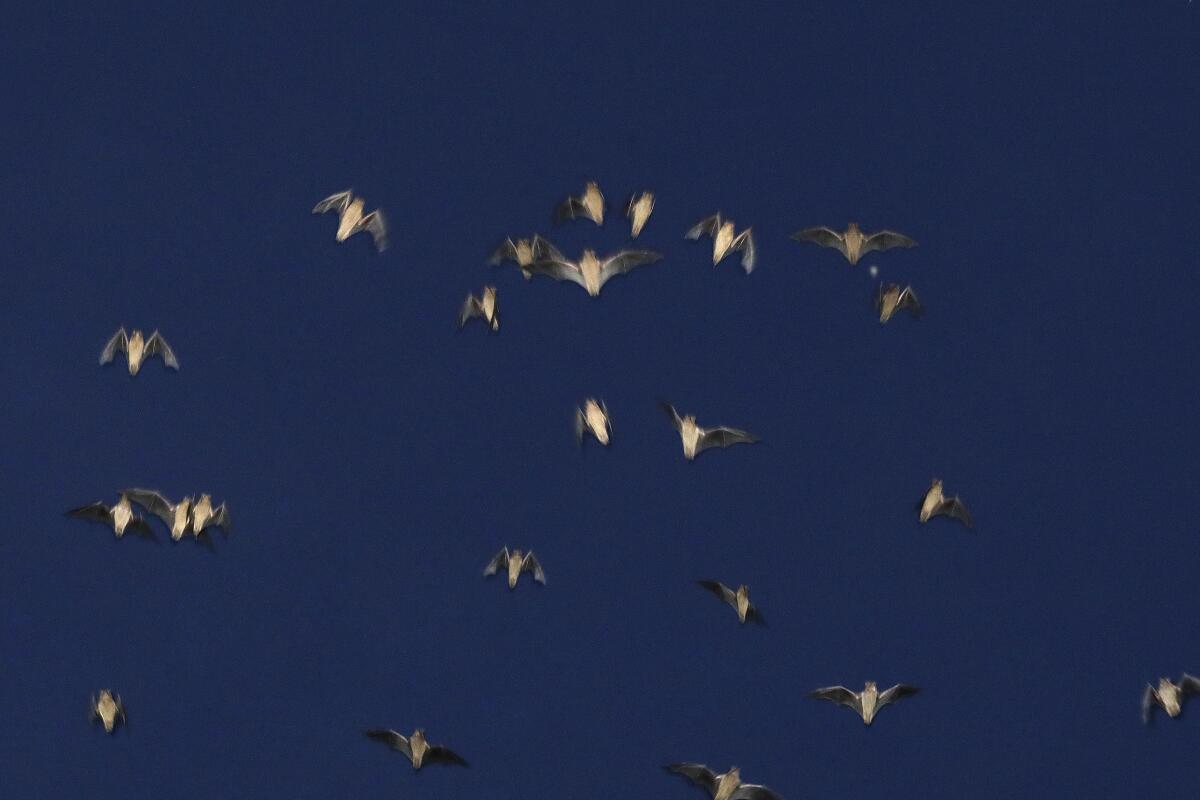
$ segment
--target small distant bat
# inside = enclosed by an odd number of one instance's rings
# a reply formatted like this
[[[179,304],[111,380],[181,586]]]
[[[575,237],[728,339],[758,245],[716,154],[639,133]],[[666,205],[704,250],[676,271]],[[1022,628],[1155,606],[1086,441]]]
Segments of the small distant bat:
[[[864,254],[874,251],[882,251],[898,247],[909,248],[917,246],[917,242],[906,236],[889,230],[885,230],[870,234],[864,234],[855,222],[850,222],[845,232],[839,233],[826,226],[820,226],[803,229],[790,236],[797,241],[809,242],[839,250],[844,255],[851,265],[855,265]]]
[[[535,233],[531,239],[519,239],[514,241],[511,237],[504,240],[493,253],[489,261],[490,265],[497,266],[507,260],[515,261],[520,268],[523,276],[528,281],[533,275],[527,268],[532,262],[545,259],[563,260],[563,254],[551,243]]]
[[[507,570],[508,585],[510,589],[514,589],[522,572],[531,572],[535,581],[544,585],[546,581],[546,577],[540,564],[532,551],[524,553],[518,549],[510,552],[506,546],[488,563],[484,570],[483,576],[493,576],[499,569],[503,568]]]
[[[910,285],[900,288],[897,284],[891,283],[885,286],[881,283],[875,295],[875,308],[879,312],[880,324],[887,323],[900,309],[908,309],[914,317],[920,317],[924,311]]]
[[[1200,680],[1184,672],[1178,684],[1165,677],[1160,677],[1157,688],[1147,683],[1143,694],[1142,703],[1142,717],[1144,723],[1149,723],[1153,712],[1156,707],[1161,708],[1172,718],[1178,717],[1182,710],[1182,705],[1187,696],[1200,692]]]
[[[489,325],[492,331],[498,331],[499,323],[496,288],[492,286],[485,286],[480,297],[468,294],[460,310],[458,321],[458,326],[461,330],[468,320],[474,317],[482,318],[485,323]]]
[[[228,535],[231,531],[231,519],[225,503],[223,502],[214,509],[210,494],[202,493],[199,500],[193,505],[191,515],[191,524],[193,535],[198,538],[203,537],[207,529],[214,528],[221,528],[224,534]]]
[[[114,695],[109,689],[104,689],[99,692],[99,697],[92,696],[89,715],[93,721],[98,719],[102,724],[106,733],[112,734],[119,719],[122,724],[126,723],[125,709],[119,695]]]
[[[640,196],[636,195],[630,197],[625,207],[625,216],[631,220],[631,236],[636,239],[653,211],[655,200],[654,193],[645,190]]]
[[[741,264],[746,274],[750,274],[755,266],[755,247],[751,228],[747,228],[735,236],[734,220],[723,220],[719,212],[700,221],[685,234],[685,238],[696,241],[702,235],[710,235],[713,239],[713,266],[717,264],[732,252],[739,251],[743,253]]]
[[[416,729],[410,737],[406,737],[391,729],[372,729],[364,732],[367,737],[384,743],[393,749],[403,753],[411,762],[415,770],[427,764],[438,764],[468,766],[463,758],[444,746],[428,744],[423,729]]]
[[[867,681],[862,692],[854,692],[842,686],[835,686],[818,689],[810,693],[810,697],[834,702],[851,708],[860,715],[866,725],[870,725],[880,709],[884,706],[915,694],[920,690],[916,687],[903,684],[898,684],[882,692],[879,691],[875,682]]]
[[[142,330],[134,329],[131,335],[127,335],[124,328],[120,327],[107,343],[100,356],[99,363],[103,365],[111,362],[118,351],[126,353],[129,375],[137,375],[144,360],[159,354],[169,368],[179,370],[179,364],[172,350],[156,329],[148,339],[143,339]]]
[[[547,275],[557,280],[565,280],[577,283],[584,288],[590,296],[596,297],[605,283],[614,276],[628,272],[635,267],[659,261],[662,256],[656,252],[644,250],[621,251],[602,260],[597,257],[595,251],[589,249],[584,251],[578,263],[571,261],[560,256],[556,257],[550,256],[542,260],[535,261],[527,267],[532,272]]]
[[[589,432],[603,445],[609,445],[612,430],[610,418],[606,404],[603,400],[598,401],[593,398],[587,398],[582,407],[576,409],[575,422],[575,435],[578,444],[582,445],[585,432]]]
[[[364,198],[353,196],[351,188],[330,196],[316,205],[311,213],[318,214],[333,211],[339,213],[339,224],[336,234],[336,241],[340,243],[360,231],[367,231],[372,235],[377,251],[382,252],[387,246],[387,227],[384,215],[379,209],[364,215]]]
[[[582,195],[568,197],[557,207],[555,215],[555,222],[559,223],[579,217],[584,217],[595,222],[598,226],[603,224],[604,214],[604,198],[595,182],[588,182]]]
[[[710,429],[701,428],[696,423],[696,417],[692,415],[680,416],[671,404],[660,401],[660,405],[681,437],[685,458],[690,461],[707,448],[718,447],[724,448],[739,443],[753,443],[759,441],[756,437],[743,430],[721,426]]]
[[[117,538],[122,537],[126,531],[131,531],[147,538],[155,539],[153,530],[142,517],[133,513],[129,496],[121,494],[118,503],[110,508],[104,502],[97,502],[67,511],[68,516],[104,523],[112,528]]]
[[[676,763],[663,767],[669,772],[681,775],[693,783],[703,788],[712,796],[713,800],[780,800],[779,796],[772,790],[762,785],[743,783],[740,777],[740,768],[732,767],[725,773],[717,774],[703,764],[695,763]]]
[[[924,497],[918,505],[920,522],[924,523],[934,516],[944,515],[958,520],[969,528],[973,528],[973,521],[965,505],[958,496],[947,498],[943,492],[943,484],[942,480],[934,478]]]
[[[748,619],[761,625],[765,625],[765,619],[757,607],[750,602],[748,596],[749,586],[741,585],[734,590],[717,581],[711,580],[699,580],[698,585],[711,592],[735,609],[740,623],[744,624]]]

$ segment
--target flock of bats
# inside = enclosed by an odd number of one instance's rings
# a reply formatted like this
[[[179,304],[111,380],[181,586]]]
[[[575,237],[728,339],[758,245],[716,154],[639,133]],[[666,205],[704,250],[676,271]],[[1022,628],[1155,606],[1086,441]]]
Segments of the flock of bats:
[[[163,521],[175,542],[187,535],[209,544],[208,530],[219,528],[228,534],[231,520],[224,502],[214,508],[209,493],[173,502],[155,490],[125,489],[114,507],[99,501],[67,512],[71,516],[105,523],[120,537],[128,530],[153,537],[153,529],[133,508],[134,503]],[[489,259],[493,265],[514,261],[527,280],[538,274],[576,283],[595,298],[610,278],[661,260],[661,253],[630,248],[602,258],[586,248],[578,260],[568,259],[549,241],[535,233],[528,239],[506,238]],[[791,238],[838,250],[852,266],[869,252],[917,246],[913,239],[888,229],[867,235],[852,221],[843,232],[820,226],[797,231]],[[336,212],[339,217],[336,240],[341,243],[358,232],[370,232],[378,252],[387,248],[387,222],[381,210],[364,213],[366,203],[349,189],[327,197],[315,206],[312,213]],[[713,267],[732,254],[740,252],[742,269],[749,275],[757,263],[752,228],[741,229],[719,212],[699,221],[684,234],[690,240],[711,236]],[[717,774],[701,763],[674,763],[664,768],[704,788],[716,800],[775,800],[779,796],[766,786],[742,782],[738,767]],[[691,461],[703,450],[759,441],[747,431],[725,426],[702,428],[693,414],[681,415],[671,403],[659,403],[679,435],[685,459]],[[920,691],[914,686],[900,683],[882,691],[869,680],[858,693],[839,685],[817,689],[809,696],[849,707],[869,726],[881,708]],[[128,335],[123,327],[105,344],[99,363],[110,363],[118,351],[126,354],[129,375],[136,375],[146,358],[161,356],[168,368],[179,369],[175,354],[157,330],[147,337],[138,329]],[[430,744],[420,727],[407,737],[392,729],[364,730],[366,736],[404,754],[416,770],[428,764],[467,765],[467,761],[446,746]],[[1200,680],[1184,673],[1178,684],[1165,677],[1145,688],[1142,703],[1143,720],[1148,721],[1155,708],[1162,708],[1171,717],[1179,716],[1185,696],[1200,692]],[[536,583],[546,584],[545,572],[533,552],[505,547],[485,565],[484,576],[505,572],[509,589],[515,589],[521,574],[530,573]],[[934,479],[916,508],[921,524],[941,514],[972,528],[973,520],[961,498],[945,495],[941,479]],[[588,182],[581,194],[564,199],[555,210],[556,223],[583,217],[603,226],[606,201],[595,182]],[[612,425],[606,402],[588,397],[575,414],[575,438],[581,444],[586,433],[606,447],[611,441]],[[919,317],[923,310],[911,286],[880,283],[874,297],[881,324],[887,322],[901,309]],[[701,580],[696,583],[735,609],[740,625],[750,621],[765,626],[765,617],[749,597],[749,587],[743,584],[734,589],[714,580]],[[459,312],[458,328],[478,317],[494,331],[500,330],[496,287],[486,285],[479,296],[468,295]],[[105,688],[91,700],[91,713],[110,734],[126,716],[121,698]],[[654,211],[655,194],[647,191],[630,197],[623,210],[636,240]]]

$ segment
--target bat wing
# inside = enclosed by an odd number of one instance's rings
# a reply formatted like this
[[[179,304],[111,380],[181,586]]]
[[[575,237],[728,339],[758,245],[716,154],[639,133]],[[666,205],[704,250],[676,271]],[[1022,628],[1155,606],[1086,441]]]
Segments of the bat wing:
[[[506,260],[516,260],[516,246],[511,237],[507,237],[493,252],[488,261],[492,266],[497,266]]]
[[[716,775],[704,765],[695,763],[676,763],[664,766],[667,771],[684,776],[692,782],[704,787],[711,794],[715,794],[716,784]]]
[[[467,762],[461,757],[448,748],[443,746],[434,746],[428,748],[423,758],[423,763],[438,763],[448,765],[455,765],[468,766]]]
[[[659,260],[663,257],[657,252],[646,250],[631,250],[622,252],[610,257],[602,264],[599,276],[599,285],[603,286],[609,279],[618,274],[626,273],[638,266],[649,264]]]
[[[532,552],[528,552],[523,558],[522,565],[522,571],[532,572],[534,580],[544,585],[546,582],[545,574],[537,558]]]
[[[582,201],[579,197],[572,196],[564,200],[556,209],[554,218],[555,224],[574,219],[578,216],[582,215],[586,215],[586,208]]]
[[[1143,694],[1141,705],[1141,712],[1143,723],[1148,724],[1156,705],[1155,701],[1154,690],[1151,685],[1147,684]]]
[[[168,367],[179,370],[179,364],[172,350],[160,333],[156,330],[147,341],[145,351],[147,356],[160,355]]]
[[[761,611],[754,604],[750,604],[747,611],[747,619],[751,620],[760,625],[766,626],[766,621]]]
[[[685,233],[685,238],[693,240],[699,239],[701,235],[705,235],[714,236],[721,224],[721,215],[717,213],[700,221]]]
[[[127,345],[128,341],[126,331],[122,326],[110,339],[102,351],[99,361],[100,364],[105,364],[111,362],[116,352],[127,352]]]
[[[486,566],[483,572],[484,576],[494,575],[500,567],[507,565],[509,554],[507,548],[505,547],[493,557],[493,558]]]
[[[460,330],[469,319],[478,316],[482,316],[482,310],[479,303],[473,295],[468,294],[460,310],[458,321],[458,326]]]
[[[814,243],[824,247],[828,247],[840,250],[844,253],[844,241],[842,235],[826,226],[817,226],[800,230],[790,235],[793,240]]]
[[[408,738],[393,730],[387,729],[371,729],[364,732],[367,737],[373,740],[382,742],[388,745],[388,746],[401,752],[411,760],[412,756]]]
[[[715,595],[722,600],[736,608],[737,601],[735,593],[730,589],[718,581],[710,580],[698,580],[697,584]]]
[[[336,193],[321,201],[314,207],[312,213],[316,214],[323,213],[334,210],[340,213],[345,210],[351,201],[352,197],[352,190],[348,189],[342,192]]]
[[[709,448],[716,447],[724,448],[739,443],[753,443],[759,441],[756,437],[746,431],[722,426],[711,429],[705,429],[697,447],[697,453]]]
[[[212,516],[206,522],[204,526],[205,530],[212,528],[221,528],[223,532],[227,535],[231,532],[231,518],[226,505],[223,501],[215,510]]]
[[[566,261],[565,257],[552,243],[535,233],[531,241],[531,251],[533,256],[533,260],[545,260]]]
[[[878,700],[878,705],[882,706],[913,695],[919,692],[918,688],[913,686],[902,684],[898,684],[880,693]]]
[[[905,287],[901,292],[898,301],[898,308],[908,308],[914,315],[920,317],[923,313],[923,308],[911,287]]]
[[[158,539],[152,528],[142,516],[133,516],[126,527],[126,532],[133,532],[145,538],[156,540]]]
[[[526,271],[547,275],[557,280],[567,280],[584,286],[584,281],[580,270],[574,263],[563,259],[545,259],[535,261],[525,267]]]
[[[883,230],[870,235],[864,241],[861,250],[863,254],[873,251],[882,251],[898,247],[907,248],[915,247],[918,243],[906,236],[889,230]]]
[[[861,712],[860,701],[858,695],[845,687],[840,685],[831,687],[821,688],[810,693],[808,697],[826,700],[850,707]]]
[[[730,797],[730,800],[781,800],[780,796],[772,790],[762,785],[742,784],[733,793]]]
[[[944,501],[939,507],[937,513],[945,515],[959,520],[969,528],[973,528],[973,521],[965,505],[957,496],[955,496]]]
[[[751,229],[746,229],[734,239],[731,245],[731,249],[742,251],[743,255],[741,263],[746,274],[750,274],[754,270],[756,259],[755,252],[755,247]]]
[[[675,408],[670,404],[664,401],[659,401],[659,404],[671,421],[674,428],[678,431],[681,429],[682,421]]]
[[[355,231],[367,230],[371,234],[378,253],[383,251],[388,247],[387,228],[386,219],[382,211],[377,209],[363,217],[355,227]]]
[[[1184,672],[1179,683],[1179,687],[1182,694],[1187,694],[1200,693],[1200,680]]]
[[[141,506],[147,511],[164,520],[168,525],[172,525],[174,521],[174,507],[167,498],[158,492],[153,490],[134,488],[122,492],[133,502]]]
[[[97,502],[88,505],[70,510],[66,512],[68,516],[102,522],[106,523],[111,522],[111,511],[103,502]]]

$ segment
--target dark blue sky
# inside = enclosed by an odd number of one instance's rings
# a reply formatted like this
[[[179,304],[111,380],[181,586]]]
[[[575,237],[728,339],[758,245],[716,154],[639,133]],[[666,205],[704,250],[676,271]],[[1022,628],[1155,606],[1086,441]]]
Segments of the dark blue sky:
[[[660,764],[698,760],[797,798],[1197,797],[1200,707],[1143,729],[1137,707],[1144,682],[1199,669],[1198,597],[1195,257],[1200,166],[1200,20],[1185,0],[1085,4],[703,3],[684,13],[671,4],[534,4],[240,8],[205,14],[67,12],[6,23],[4,268],[0,273],[7,537],[0,562],[0,767],[7,797],[701,798]],[[659,204],[639,241],[665,258],[607,285],[602,296],[484,263],[501,237],[541,231],[569,255],[628,244],[618,205],[646,187]],[[124,540],[61,513],[134,484],[228,501],[237,529],[211,553],[188,542]],[[920,247],[870,256],[854,269],[835,253],[788,239],[798,227],[851,221],[908,232]],[[336,245],[334,218],[309,215],[315,201],[350,186],[391,217],[393,248],[378,256],[362,236]],[[865,728],[850,712],[803,697],[813,687],[871,679],[925,688]],[[764,441],[684,461],[657,398],[708,421],[749,428]],[[135,378],[95,359],[117,325],[161,330],[182,362],[176,375],[154,360]],[[749,277],[681,234],[717,208],[757,233],[759,268]],[[360,733],[372,726],[422,728],[470,760],[470,769],[412,768]],[[549,583],[508,589],[479,571],[502,544],[537,551]],[[872,263],[885,279],[912,283],[928,313],[880,326],[870,307]],[[935,474],[970,505],[975,532],[942,519],[920,527],[911,508]],[[594,178],[609,198],[611,221],[550,227],[554,203]],[[732,612],[691,583],[700,577],[749,584],[771,627],[739,627]],[[571,410],[588,394],[606,398],[614,419],[614,445],[574,447]],[[87,696],[105,686],[125,697],[131,725],[110,739],[86,722]],[[503,329],[453,329],[464,294],[497,284]]]

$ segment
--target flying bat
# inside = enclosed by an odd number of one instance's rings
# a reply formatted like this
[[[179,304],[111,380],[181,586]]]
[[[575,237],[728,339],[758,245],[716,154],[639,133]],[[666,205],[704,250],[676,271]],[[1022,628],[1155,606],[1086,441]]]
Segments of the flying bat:
[[[589,432],[603,445],[609,445],[612,429],[611,422],[607,407],[603,400],[598,401],[593,398],[587,398],[582,407],[576,409],[575,422],[575,435],[578,444],[582,445],[585,432]]]
[[[381,210],[377,209],[367,214],[363,215],[364,203],[363,198],[354,196],[351,188],[322,200],[313,209],[313,214],[321,214],[332,210],[339,214],[339,224],[336,234],[336,241],[340,243],[360,231],[367,231],[371,234],[378,252],[382,252],[388,245],[386,220]]]
[[[104,689],[99,692],[99,697],[92,696],[89,714],[92,720],[100,720],[106,733],[112,734],[119,719],[122,724],[126,723],[125,709],[119,695],[114,695],[109,689]]]
[[[751,228],[747,228],[735,235],[734,220],[723,220],[719,212],[700,221],[685,234],[685,238],[696,241],[702,235],[710,235],[713,239],[713,263],[714,267],[730,253],[736,251],[742,251],[741,265],[748,276],[755,267],[755,247]]]
[[[100,356],[99,363],[103,365],[112,361],[117,351],[126,353],[129,375],[137,375],[144,360],[156,355],[161,355],[166,365],[175,370],[179,370],[179,364],[172,350],[156,329],[148,339],[144,339],[141,330],[134,329],[131,335],[127,335],[124,328],[120,327],[107,343]]]
[[[862,232],[857,223],[850,222],[845,232],[839,233],[826,226],[820,226],[803,229],[790,236],[797,241],[809,242],[839,250],[851,264],[855,265],[864,254],[874,251],[882,251],[899,247],[910,248],[916,246],[917,242],[906,236],[889,230],[884,230],[869,235]]]
[[[128,530],[148,538],[154,539],[154,532],[142,517],[133,513],[129,497],[122,493],[117,504],[111,507],[102,502],[97,502],[67,511],[67,516],[101,522],[111,527],[118,539]]]
[[[898,684],[880,693],[875,682],[867,681],[862,692],[854,692],[840,685],[818,689],[810,693],[810,697],[831,701],[851,708],[860,715],[866,725],[870,725],[881,708],[886,705],[917,693],[919,689],[910,685]]]
[[[898,310],[907,309],[916,317],[921,317],[923,310],[911,286],[900,287],[892,282],[886,286],[881,283],[875,295],[875,308],[879,312],[880,324],[887,323]]]
[[[535,581],[544,585],[547,581],[544,572],[539,562],[532,551],[524,553],[518,549],[510,552],[506,546],[487,564],[483,572],[484,577],[494,575],[501,567],[507,570],[508,585],[510,589],[514,589],[522,572],[531,572]]]
[[[534,261],[546,259],[563,260],[563,255],[552,243],[535,233],[531,239],[519,239],[514,241],[511,237],[507,238],[495,250],[489,260],[490,265],[497,266],[507,260],[515,261],[520,268],[523,276],[527,280],[531,279],[532,273],[526,268]]]
[[[458,326],[461,330],[468,320],[474,317],[482,318],[485,323],[489,325],[492,331],[498,331],[499,323],[496,288],[492,286],[485,286],[480,297],[468,294],[460,310],[458,321]]]
[[[711,580],[699,580],[698,585],[711,592],[735,609],[740,623],[744,624],[747,620],[751,620],[761,625],[765,625],[765,619],[757,607],[750,602],[748,596],[748,586],[740,585],[736,591],[717,581]]]
[[[557,208],[555,214],[555,224],[579,217],[585,217],[595,222],[598,226],[603,224],[604,212],[604,198],[596,183],[589,181],[581,195],[566,198]]]
[[[444,746],[429,744],[426,739],[424,729],[417,728],[409,738],[391,729],[371,729],[364,732],[367,737],[384,743],[393,749],[403,753],[411,762],[415,770],[427,764],[439,764],[468,766],[463,758]]]
[[[739,443],[753,443],[759,441],[756,437],[743,430],[721,426],[709,429],[702,428],[697,425],[695,416],[689,415],[681,417],[671,404],[660,401],[660,405],[681,437],[685,458],[691,462],[700,452],[712,447],[724,448]]]
[[[602,260],[598,258],[593,250],[587,249],[583,253],[579,261],[574,262],[559,256],[548,256],[544,259],[533,262],[526,268],[532,272],[547,275],[557,280],[565,280],[577,283],[585,289],[590,296],[596,297],[605,283],[614,276],[628,272],[635,267],[659,261],[662,256],[658,253],[646,250],[635,250],[621,251]]]
[[[625,207],[625,216],[631,220],[631,236],[636,239],[653,211],[655,200],[654,193],[645,190],[641,195],[635,195],[630,197]]]
[[[932,517],[940,515],[948,516],[959,520],[969,528],[973,528],[973,521],[965,505],[958,496],[947,498],[943,492],[943,483],[941,479],[934,478],[923,499],[918,505],[920,522],[925,523]]]
[[[1178,717],[1182,710],[1182,705],[1187,696],[1200,692],[1200,680],[1184,672],[1178,683],[1174,683],[1165,677],[1160,677],[1157,688],[1147,683],[1144,691],[1142,701],[1142,717],[1144,723],[1149,723],[1152,714],[1156,707],[1161,708],[1172,718]]]
[[[739,767],[732,767],[725,773],[717,774],[704,765],[696,763],[676,763],[663,767],[669,772],[683,776],[693,783],[703,788],[712,796],[713,800],[781,800],[773,790],[761,785],[741,783]]]

